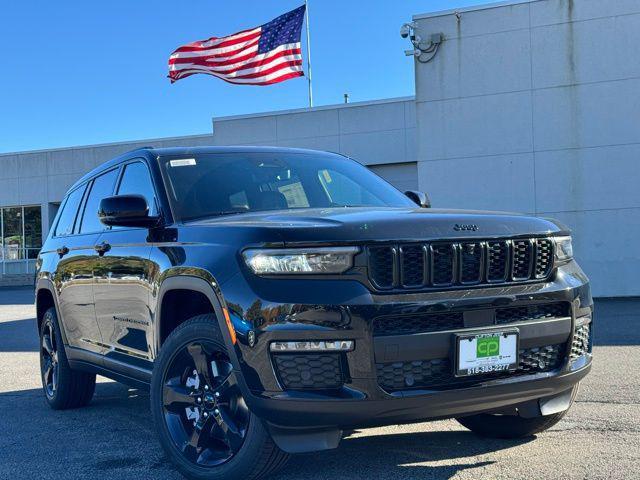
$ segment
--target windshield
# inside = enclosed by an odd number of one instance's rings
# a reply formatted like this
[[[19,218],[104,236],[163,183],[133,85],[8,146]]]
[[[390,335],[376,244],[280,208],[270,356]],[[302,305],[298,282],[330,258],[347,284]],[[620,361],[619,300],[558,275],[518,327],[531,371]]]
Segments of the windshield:
[[[164,172],[168,181],[168,194],[173,204],[175,214],[184,221],[209,216],[271,210],[359,206],[398,207],[415,206],[407,197],[363,166],[352,160],[335,154],[315,153],[225,153],[191,156],[162,160]]]

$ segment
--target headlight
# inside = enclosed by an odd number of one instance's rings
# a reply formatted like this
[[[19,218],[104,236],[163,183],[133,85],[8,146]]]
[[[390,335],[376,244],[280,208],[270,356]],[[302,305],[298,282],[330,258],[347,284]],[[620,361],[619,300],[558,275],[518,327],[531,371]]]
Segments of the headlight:
[[[255,274],[262,275],[295,274],[337,274],[345,272],[353,266],[353,257],[359,251],[358,247],[322,247],[324,248],[292,249],[251,249],[243,252],[245,262]]]
[[[564,236],[560,237],[555,237],[554,239],[556,247],[555,252],[555,256],[557,261],[561,263],[569,261],[573,258],[572,239],[570,236]]]

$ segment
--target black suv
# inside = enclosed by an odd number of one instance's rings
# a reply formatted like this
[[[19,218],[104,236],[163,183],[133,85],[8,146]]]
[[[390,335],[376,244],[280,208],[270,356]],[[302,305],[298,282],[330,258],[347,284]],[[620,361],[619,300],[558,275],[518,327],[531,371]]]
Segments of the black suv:
[[[358,163],[340,155],[297,149],[229,147],[140,149],[111,160],[80,179],[68,192],[38,259],[36,296],[42,379],[48,404],[57,409],[85,406],[93,396],[96,373],[150,391],[151,408],[161,444],[180,471],[189,478],[256,478],[282,467],[289,454],[335,448],[348,429],[453,417],[479,435],[513,438],[531,435],[555,425],[571,405],[579,382],[590,371],[593,305],[587,278],[573,259],[569,230],[556,221],[515,214],[431,209],[426,195],[415,191],[403,194]]]

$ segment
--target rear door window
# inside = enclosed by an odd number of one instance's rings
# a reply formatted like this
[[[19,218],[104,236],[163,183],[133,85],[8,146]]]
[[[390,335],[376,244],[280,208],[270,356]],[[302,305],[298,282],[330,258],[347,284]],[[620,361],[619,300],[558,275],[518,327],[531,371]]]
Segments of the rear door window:
[[[95,178],[92,183],[90,192],[86,201],[80,227],[80,233],[84,233],[99,232],[105,230],[106,226],[100,222],[98,215],[99,204],[102,199],[112,195],[115,182],[117,177],[118,169],[114,169]]]
[[[74,225],[79,207],[86,189],[86,185],[83,185],[69,194],[65,203],[61,210],[54,234],[56,236],[72,235],[74,229]]]

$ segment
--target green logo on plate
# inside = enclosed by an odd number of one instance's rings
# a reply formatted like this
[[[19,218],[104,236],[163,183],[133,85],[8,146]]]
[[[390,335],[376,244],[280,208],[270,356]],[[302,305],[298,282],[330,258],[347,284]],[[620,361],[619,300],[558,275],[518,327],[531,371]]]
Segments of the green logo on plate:
[[[499,349],[500,343],[499,336],[493,336],[489,337],[477,338],[477,357],[480,358],[486,357],[495,356],[499,354]]]

